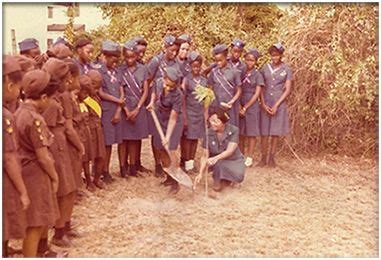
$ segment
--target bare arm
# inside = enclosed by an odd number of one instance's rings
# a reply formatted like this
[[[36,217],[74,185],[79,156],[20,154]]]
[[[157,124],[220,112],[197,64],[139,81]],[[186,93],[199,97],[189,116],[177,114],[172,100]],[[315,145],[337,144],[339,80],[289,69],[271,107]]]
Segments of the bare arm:
[[[29,198],[28,197],[26,188],[22,178],[21,171],[21,166],[18,160],[17,153],[13,152],[5,152],[4,155],[4,160],[3,162],[7,173],[13,184],[16,188],[19,194],[20,194],[20,198],[23,205],[24,210],[25,209],[29,206],[30,202]]]
[[[261,93],[261,86],[256,86],[256,90],[254,94],[247,104],[244,105],[245,110],[251,107],[257,100],[260,97]]]
[[[81,151],[82,155],[84,152],[84,147],[77,132],[74,128],[72,119],[70,118],[65,120],[65,131],[68,141],[79,151]]]
[[[103,99],[104,100],[112,102],[119,104],[121,104],[121,99],[123,98],[119,98],[119,99],[109,94],[105,93],[102,89],[101,87],[99,90],[99,97]]]
[[[49,153],[48,149],[45,145],[44,147],[38,148],[35,150],[37,158],[38,161],[43,170],[47,173],[50,178],[52,182],[54,192],[57,192],[58,186],[58,177],[54,164],[54,160]]]
[[[275,105],[276,107],[280,107],[278,106],[288,97],[291,92],[291,80],[286,80],[285,87],[284,85],[285,89],[285,90],[281,96],[278,100]]]
[[[177,121],[178,115],[178,113],[174,110],[172,110],[170,114],[170,115],[167,127],[166,135],[166,139],[169,141],[175,127]]]
[[[239,87],[238,85],[237,90],[235,94],[232,99],[227,103],[232,106],[240,97],[242,92],[242,89],[240,85]]]

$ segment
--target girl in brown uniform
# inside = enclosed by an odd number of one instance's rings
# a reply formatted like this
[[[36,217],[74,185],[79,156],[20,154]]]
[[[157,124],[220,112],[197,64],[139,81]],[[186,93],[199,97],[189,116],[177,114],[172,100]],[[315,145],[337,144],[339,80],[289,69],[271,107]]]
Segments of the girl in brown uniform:
[[[58,99],[58,91],[53,93],[52,98],[48,107],[42,114],[50,130],[54,135],[54,141],[49,150],[52,154],[55,161],[55,165],[59,179],[59,185],[57,195],[61,218],[57,220],[55,227],[55,233],[51,243],[56,245],[66,247],[71,245],[71,243],[66,235],[64,231],[65,223],[71,219],[75,198],[77,188],[74,176],[69,153],[68,142],[65,132],[65,119],[63,115],[63,109],[61,104]],[[42,69],[50,73],[53,80],[48,84],[57,84],[59,90],[63,91],[65,87],[63,80],[69,74],[69,67],[65,62],[51,57],[44,65]]]
[[[106,154],[104,137],[102,128],[101,119],[101,101],[98,92],[101,87],[102,83],[102,76],[98,71],[94,70],[90,70],[87,75],[91,78],[91,88],[90,95],[84,101],[89,111],[89,122],[92,140],[91,141],[94,158],[93,162],[94,166],[94,185],[101,189],[104,188],[104,183],[99,179],[102,174],[103,167]]]
[[[21,165],[19,159],[17,150],[18,146],[14,119],[12,114],[8,108],[8,104],[12,104],[18,99],[21,85],[22,76],[21,69],[16,59],[10,56],[5,56],[3,59],[3,140],[3,187],[3,257],[8,257],[8,239],[24,239],[26,228],[26,218],[25,211],[28,207],[30,203],[26,188],[21,175]]]
[[[58,187],[58,176],[54,166],[54,161],[48,149],[52,142],[53,137],[40,113],[46,109],[50,100],[47,93],[57,90],[47,86],[50,79],[49,73],[41,70],[34,70],[25,74],[22,82],[22,86],[26,99],[16,111],[15,116],[20,147],[19,151],[20,153],[22,168],[22,174],[31,203],[26,212],[27,218],[27,225],[26,236],[23,242],[23,255],[26,257],[36,257],[38,243],[45,229],[54,225],[59,216],[56,194]]]

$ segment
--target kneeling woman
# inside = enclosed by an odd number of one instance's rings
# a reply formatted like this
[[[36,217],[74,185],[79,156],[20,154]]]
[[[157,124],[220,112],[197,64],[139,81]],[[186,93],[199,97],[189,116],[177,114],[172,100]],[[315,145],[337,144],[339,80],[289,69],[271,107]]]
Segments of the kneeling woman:
[[[244,180],[245,170],[244,158],[238,146],[239,140],[239,129],[234,125],[227,123],[229,120],[229,115],[220,108],[216,108],[211,111],[209,119],[210,127],[208,130],[207,137],[203,139],[202,148],[203,148],[201,162],[200,172],[195,181],[196,184],[201,180],[205,167],[212,167],[214,184],[212,188],[216,191],[220,191],[225,187],[233,183],[239,183]]]

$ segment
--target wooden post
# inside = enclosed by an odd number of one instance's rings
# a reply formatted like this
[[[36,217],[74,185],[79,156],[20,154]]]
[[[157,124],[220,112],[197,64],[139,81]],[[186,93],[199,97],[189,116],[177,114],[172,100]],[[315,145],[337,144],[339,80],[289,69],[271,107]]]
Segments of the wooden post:
[[[11,29],[12,45],[12,54],[15,55],[17,54],[17,49],[16,40],[16,36],[15,29]]]

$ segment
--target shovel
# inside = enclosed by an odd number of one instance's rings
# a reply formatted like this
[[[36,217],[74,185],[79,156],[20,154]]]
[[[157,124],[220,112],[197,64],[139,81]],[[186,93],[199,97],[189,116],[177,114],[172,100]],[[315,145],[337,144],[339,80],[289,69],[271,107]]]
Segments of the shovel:
[[[163,169],[174,179],[180,184],[193,190],[193,184],[192,179],[179,167],[177,168],[171,167]],[[159,133],[161,140],[162,141],[163,141],[165,137],[155,111],[152,108],[151,113],[152,117],[157,130]],[[164,147],[166,151],[169,156],[169,150],[165,147]]]

